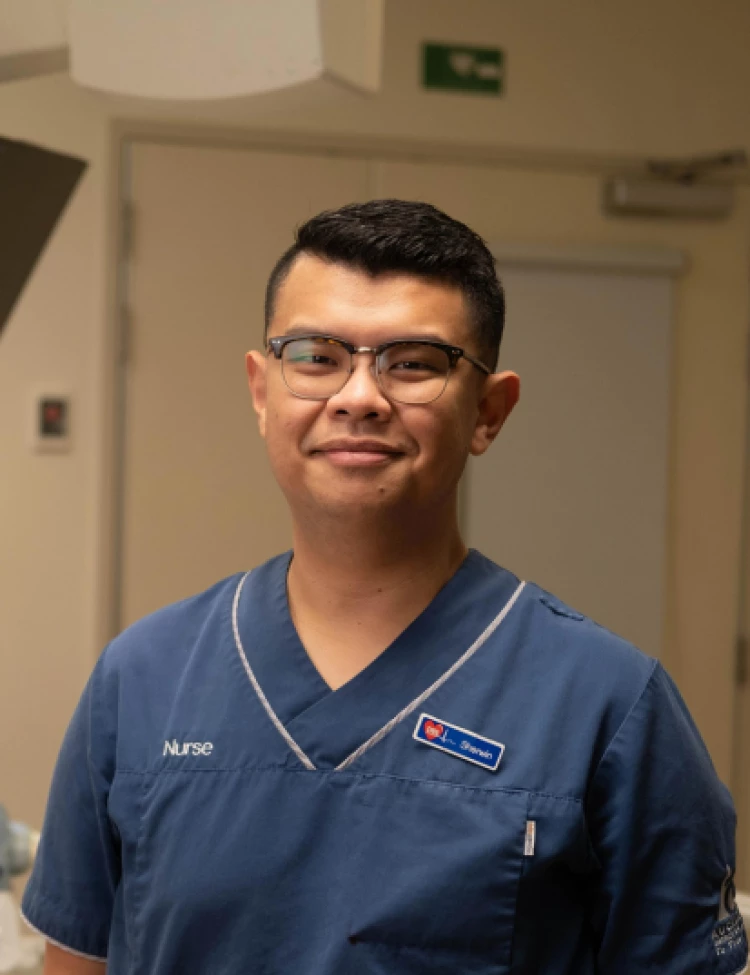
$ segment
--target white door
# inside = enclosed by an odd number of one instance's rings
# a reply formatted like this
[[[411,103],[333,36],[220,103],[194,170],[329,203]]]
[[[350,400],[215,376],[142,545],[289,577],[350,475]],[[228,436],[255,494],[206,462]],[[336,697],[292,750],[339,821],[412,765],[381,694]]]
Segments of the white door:
[[[670,276],[607,270],[500,267],[508,305],[508,326],[501,353],[502,363],[521,375],[522,393],[519,405],[489,453],[471,463],[467,473],[466,512],[469,541],[523,577],[532,579],[652,655],[660,655],[664,628],[664,586],[666,569],[669,388],[673,286]]]
[[[136,143],[130,150],[130,197],[133,214],[133,245],[128,268],[129,352],[126,374],[123,463],[119,626],[124,626],[160,606],[199,591],[235,571],[246,569],[289,547],[291,539],[285,504],[273,481],[257,429],[245,381],[244,353],[262,345],[264,288],[273,263],[292,242],[295,227],[317,211],[367,197],[367,164],[363,161],[322,156]]]

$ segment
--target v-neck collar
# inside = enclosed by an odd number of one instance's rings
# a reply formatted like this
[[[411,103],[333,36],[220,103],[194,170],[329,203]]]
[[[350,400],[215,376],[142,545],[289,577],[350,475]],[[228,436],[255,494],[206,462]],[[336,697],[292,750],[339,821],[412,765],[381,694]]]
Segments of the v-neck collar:
[[[292,552],[284,553],[247,575],[236,605],[236,639],[249,676],[284,730],[315,768],[334,768],[434,683],[459,659],[504,607],[519,586],[518,578],[471,549],[463,563],[418,617],[398,637],[359,673],[335,690],[322,679],[299,638],[289,611],[286,581]]]

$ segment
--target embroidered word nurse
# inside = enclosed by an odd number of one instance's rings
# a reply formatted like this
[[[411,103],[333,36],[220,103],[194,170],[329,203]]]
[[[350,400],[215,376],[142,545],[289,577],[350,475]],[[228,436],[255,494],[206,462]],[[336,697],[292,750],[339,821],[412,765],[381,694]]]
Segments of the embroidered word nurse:
[[[171,742],[165,741],[164,745],[163,756],[185,756],[189,755],[198,756],[200,755],[207,756],[211,754],[213,750],[213,743],[209,742],[187,742],[179,743],[173,738]]]

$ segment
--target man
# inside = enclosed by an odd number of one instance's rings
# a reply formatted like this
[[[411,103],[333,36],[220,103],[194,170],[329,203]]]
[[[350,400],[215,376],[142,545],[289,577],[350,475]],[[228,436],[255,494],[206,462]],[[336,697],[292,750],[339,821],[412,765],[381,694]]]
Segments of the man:
[[[55,774],[39,860],[23,901],[26,918],[49,939],[47,974],[128,973],[247,975],[486,975],[490,973],[734,975],[747,965],[747,939],[733,896],[733,807],[677,691],[660,665],[540,590],[464,547],[456,520],[457,485],[467,457],[488,449],[519,397],[518,376],[495,370],[505,308],[492,257],[478,235],[427,204],[380,200],[319,215],[304,225],[270,277],[266,303],[267,347],[246,357],[249,383],[262,434],[293,518],[294,551],[137,623],[112,642],[99,661],[68,732]]]

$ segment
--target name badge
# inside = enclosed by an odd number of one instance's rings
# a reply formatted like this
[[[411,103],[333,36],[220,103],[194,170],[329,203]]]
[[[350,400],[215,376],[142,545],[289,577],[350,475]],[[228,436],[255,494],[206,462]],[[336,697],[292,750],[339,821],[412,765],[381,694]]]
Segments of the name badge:
[[[503,744],[481,736],[428,714],[422,712],[413,733],[413,739],[472,763],[483,767],[496,772],[505,749]]]

